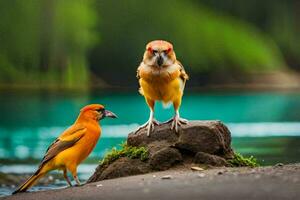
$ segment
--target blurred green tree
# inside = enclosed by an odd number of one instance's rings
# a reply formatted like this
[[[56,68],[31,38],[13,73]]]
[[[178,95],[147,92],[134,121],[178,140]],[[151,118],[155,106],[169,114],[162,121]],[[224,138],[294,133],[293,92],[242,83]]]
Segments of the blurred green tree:
[[[88,87],[90,83],[95,84],[94,76],[112,85],[136,85],[135,71],[141,59],[145,44],[149,41],[156,39],[165,39],[173,43],[178,57],[184,64],[191,76],[195,84],[204,84],[217,79],[222,82],[234,75],[239,76],[243,74],[284,69],[289,64],[300,63],[297,56],[299,52],[297,30],[295,13],[288,12],[296,2],[290,0],[284,3],[270,1],[262,2],[257,0],[242,2],[235,1],[225,2],[205,0],[200,1],[192,0],[163,1],[117,0],[104,1],[86,0],[0,0],[0,83],[9,84],[27,84],[51,87],[67,87],[71,88]]]
[[[193,1],[161,1],[157,0],[145,1],[130,0],[124,1],[112,0],[110,1],[97,1],[98,5],[97,9],[103,21],[99,30],[103,39],[101,45],[95,47],[90,56],[93,71],[101,75],[109,83],[121,85],[124,83],[124,74],[129,75],[126,80],[133,85],[136,81],[134,76],[135,70],[141,59],[146,43],[154,39],[163,39],[171,41],[174,45],[178,57],[183,63],[192,75],[194,82],[198,77],[192,74],[206,74],[206,77],[215,77],[211,74],[221,74],[224,80],[231,74],[235,74],[246,73],[256,71],[267,71],[284,68],[286,64],[278,47],[271,37],[261,31],[254,26],[246,22],[225,14],[215,12],[214,10]],[[195,82],[201,82],[201,80]]]
[[[236,18],[239,18],[249,23],[254,25],[267,34],[274,40],[279,47],[283,55],[285,60],[290,67],[295,69],[299,71],[300,69],[300,56],[299,58],[300,50],[299,46],[300,42],[300,37],[298,37],[300,33],[300,25],[299,27],[300,17],[299,13],[300,9],[300,2],[296,0],[287,0],[283,1],[279,0],[266,0],[262,1],[258,0],[244,1],[234,0],[230,1],[206,0],[200,0],[202,1],[194,0],[195,3],[201,3],[213,8],[218,12],[230,14]]]
[[[97,15],[94,9],[93,0],[45,0],[41,1],[37,0],[31,0],[27,1],[19,0],[6,1],[0,0],[0,11],[2,16],[0,22],[0,40],[1,44],[0,51],[0,78],[1,82],[18,84],[34,84],[51,86],[70,87],[84,87],[88,86],[89,76],[89,69],[87,64],[86,55],[88,51],[97,41],[97,36],[93,30],[97,22]]]

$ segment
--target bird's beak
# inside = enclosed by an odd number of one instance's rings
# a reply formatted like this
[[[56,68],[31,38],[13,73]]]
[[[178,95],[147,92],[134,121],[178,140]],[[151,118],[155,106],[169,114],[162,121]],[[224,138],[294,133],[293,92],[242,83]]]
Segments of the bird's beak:
[[[159,67],[164,63],[164,59],[160,54],[157,58],[157,63]]]
[[[107,117],[113,118],[117,118],[117,115],[110,111],[106,110],[104,112],[104,116]]]

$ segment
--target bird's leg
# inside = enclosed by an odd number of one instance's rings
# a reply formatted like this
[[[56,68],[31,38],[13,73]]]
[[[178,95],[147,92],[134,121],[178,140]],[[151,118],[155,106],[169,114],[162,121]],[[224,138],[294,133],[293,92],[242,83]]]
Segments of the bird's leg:
[[[68,183],[71,188],[72,186],[71,181],[69,179],[67,175],[67,169],[64,169],[63,172],[64,177],[67,182]]]
[[[77,175],[75,175],[74,178],[76,182],[77,186],[80,186],[81,184],[79,180]]]
[[[172,120],[171,129],[174,130],[174,128],[177,134],[178,130],[178,126],[180,126],[184,124],[187,124],[188,122],[188,120],[181,118],[180,117],[179,111],[177,109],[175,112],[175,115]]]
[[[155,102],[151,100],[147,99],[146,100],[146,101],[150,108],[150,113],[149,120],[144,124],[138,128],[135,132],[136,133],[143,128],[145,128],[146,126],[147,132],[147,136],[150,136],[150,133],[153,129],[155,125],[159,125],[159,122],[158,121],[154,119],[154,106]]]
[[[136,133],[143,128],[145,128],[146,126],[147,132],[147,136],[150,136],[150,132],[153,130],[154,126],[155,125],[159,125],[159,122],[155,119],[154,118],[154,112],[151,108],[150,111],[150,113],[149,120],[144,124],[139,127],[135,132]]]
[[[174,117],[169,120],[166,122],[164,123],[167,123],[172,122],[171,126],[171,130],[175,130],[176,134],[178,131],[178,127],[182,125],[183,124],[187,124],[188,122],[188,120],[181,118],[180,119],[179,108],[181,104],[181,97],[177,99],[173,102],[173,108],[174,106],[175,113]]]
[[[147,123],[147,136],[150,136],[150,133],[154,127],[155,124],[158,125],[158,123],[154,118],[154,112],[151,108],[150,110],[150,115],[149,119]]]
[[[80,186],[81,184],[79,180],[77,174],[77,170],[75,166],[75,169],[72,165],[72,169],[69,169],[69,170],[71,173],[73,177],[76,182],[76,186]]]

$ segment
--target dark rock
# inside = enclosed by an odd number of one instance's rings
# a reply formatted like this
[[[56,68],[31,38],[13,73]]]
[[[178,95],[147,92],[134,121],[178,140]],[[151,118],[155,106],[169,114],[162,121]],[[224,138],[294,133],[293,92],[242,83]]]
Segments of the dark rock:
[[[178,138],[178,136],[174,131],[170,129],[170,124],[162,124],[158,126],[155,126],[154,131],[153,130],[149,137],[147,135],[147,129],[145,128],[142,129],[137,132],[138,133],[133,132],[129,134],[127,140],[127,144],[131,146],[146,146],[151,143],[159,141],[164,141],[165,144],[169,145],[173,145],[177,142]]]
[[[198,152],[195,156],[194,159],[194,163],[207,164],[207,165],[218,166],[228,166],[228,165],[227,161],[223,158],[219,156],[213,155],[206,153],[202,152]]]
[[[182,161],[182,157],[180,152],[179,151],[179,150],[169,147],[166,147],[157,151],[150,157],[149,162],[152,168],[156,170],[166,170],[173,166],[174,164],[179,162]]]
[[[170,123],[156,126],[148,138],[146,128],[141,129],[136,133],[133,132],[128,135],[127,142],[127,146],[146,147],[149,153],[149,159],[144,162],[138,159],[120,158],[107,166],[98,166],[94,174],[87,182],[92,182],[101,180],[145,173],[155,170],[165,170],[170,168],[176,164],[182,162],[183,164],[191,162],[208,164],[214,166],[223,166],[227,164],[226,159],[233,158],[233,152],[230,145],[231,141],[231,133],[224,124],[219,121],[189,121],[188,125],[182,125],[179,129],[178,133],[170,129]]]
[[[231,135],[229,131],[222,123],[218,121],[208,122],[204,122],[194,122],[190,123],[187,127],[183,129],[175,145],[177,148],[190,151],[194,153],[203,152],[211,154],[218,155],[225,157],[231,157],[233,154],[232,150],[230,146],[231,140]]]
[[[149,157],[151,158],[155,153],[165,148],[171,147],[170,146],[170,145],[167,141],[163,140],[159,141],[155,141],[151,143],[150,143],[146,146],[149,153]]]
[[[87,182],[93,182],[102,180],[115,178],[127,176],[134,175],[142,174],[150,172],[151,170],[148,164],[139,160],[140,159],[132,159],[125,157],[118,159],[108,166],[104,167],[100,167],[100,166],[97,168],[95,173],[91,176]]]
[[[147,146],[151,145],[151,143],[159,141],[160,143],[160,148],[163,147],[174,146],[179,149],[189,151],[195,154],[198,152],[203,152],[207,153],[221,156],[227,158],[233,158],[233,152],[230,146],[231,140],[231,133],[225,125],[219,121],[189,121],[188,125],[184,125],[179,129],[179,133],[177,134],[172,130],[170,128],[170,124],[164,124],[155,127],[155,130],[151,133],[150,137],[147,137],[146,130],[145,128],[136,133],[129,133],[127,141],[128,145],[135,146]],[[150,149],[156,145],[152,145]]]

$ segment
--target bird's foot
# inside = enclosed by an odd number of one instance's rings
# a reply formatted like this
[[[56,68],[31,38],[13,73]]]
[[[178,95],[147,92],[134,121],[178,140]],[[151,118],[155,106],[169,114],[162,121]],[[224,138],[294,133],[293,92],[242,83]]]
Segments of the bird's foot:
[[[175,130],[176,133],[178,133],[178,127],[179,127],[184,124],[187,124],[188,122],[188,120],[181,118],[178,116],[174,116],[174,117],[166,122],[167,123],[172,122],[171,127],[170,126],[171,130]]]
[[[147,131],[147,136],[150,136],[150,132],[153,130],[155,125],[160,125],[160,123],[155,119],[154,119],[147,121],[147,122],[138,128],[135,132],[136,133],[142,129],[146,127]]]
[[[71,182],[67,182],[69,187],[72,187],[73,186]]]
[[[78,176],[74,176],[74,180],[76,181],[75,187],[76,185],[76,187],[81,186],[81,182],[79,181]]]
[[[153,130],[155,125],[159,126],[157,125],[161,124],[156,120],[155,119],[151,120],[149,123],[148,121],[147,130],[147,136],[149,137],[150,136],[150,132]]]

